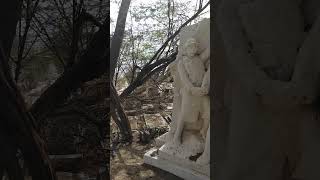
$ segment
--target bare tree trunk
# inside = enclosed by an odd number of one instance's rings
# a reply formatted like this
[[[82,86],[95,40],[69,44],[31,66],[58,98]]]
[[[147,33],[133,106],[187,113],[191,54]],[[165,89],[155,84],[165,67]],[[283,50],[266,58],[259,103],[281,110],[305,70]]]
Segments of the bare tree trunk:
[[[117,20],[117,22],[114,34],[111,41],[110,60],[110,69],[111,91],[111,100],[113,104],[112,108],[113,113],[113,117],[116,123],[117,122],[121,124],[118,124],[120,130],[122,134],[126,140],[130,141],[132,140],[132,136],[130,123],[121,105],[120,99],[116,90],[114,86],[114,82],[113,81],[115,70],[118,60],[122,43],[124,35],[127,15],[131,1],[132,0],[122,0]]]
[[[114,111],[113,115],[112,116],[114,120],[117,124],[119,127],[120,131],[123,136],[124,140],[126,140],[130,142],[132,141],[132,135],[131,126],[129,121],[121,105],[121,102],[116,90],[112,83],[111,85],[111,91],[110,95],[111,95],[112,108]]]
[[[111,43],[110,66],[110,78],[112,81],[113,83],[113,78],[115,71],[115,70],[119,56],[122,43],[124,35],[126,21],[127,15],[131,1],[132,0],[122,0],[118,16],[117,21],[117,22],[113,37],[112,38]]]
[[[20,14],[20,0],[0,1],[0,22],[4,25],[0,30],[0,93],[1,97],[0,106],[1,107],[0,112],[1,119],[0,124],[0,130],[1,158],[0,165],[1,169],[7,168],[6,169],[10,179],[24,180],[22,169],[19,165],[18,158],[16,155],[18,151],[21,151],[24,159],[31,172],[33,179],[40,180],[51,180],[56,179],[50,165],[50,161],[47,155],[44,147],[41,142],[41,140],[34,128],[33,119],[31,115],[27,111],[23,99],[12,78],[8,64],[8,59],[10,52],[13,39],[14,38],[16,25]]]
[[[41,0],[37,0],[34,4],[32,4],[31,0],[28,0],[27,3],[25,22],[25,26],[24,31],[22,37],[20,33],[19,31],[19,40],[18,53],[16,64],[15,75],[14,77],[16,82],[18,82],[21,71],[21,67],[23,59],[26,57],[29,52],[25,51],[26,41],[27,43],[27,38],[32,20],[35,14],[36,8],[37,8],[40,1]],[[20,18],[19,27],[19,28],[21,32],[21,23],[22,18]],[[33,5],[33,7],[31,6]],[[32,10],[31,8],[32,7]]]

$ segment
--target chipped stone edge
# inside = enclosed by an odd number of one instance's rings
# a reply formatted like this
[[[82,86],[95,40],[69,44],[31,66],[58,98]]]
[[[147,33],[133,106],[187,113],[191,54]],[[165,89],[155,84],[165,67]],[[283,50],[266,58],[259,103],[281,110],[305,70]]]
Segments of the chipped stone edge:
[[[170,162],[167,160],[161,158],[160,159],[158,155],[151,155],[156,153],[157,149],[150,149],[144,156],[144,163],[147,164],[148,164],[161,169],[165,171],[169,172],[183,179],[188,180],[210,180],[210,177],[203,175],[193,170],[184,168],[180,166]]]

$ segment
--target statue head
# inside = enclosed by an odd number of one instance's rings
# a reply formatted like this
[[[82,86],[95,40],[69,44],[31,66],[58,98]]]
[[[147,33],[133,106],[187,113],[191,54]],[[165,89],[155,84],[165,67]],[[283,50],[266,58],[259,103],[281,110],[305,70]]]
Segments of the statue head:
[[[184,51],[186,55],[190,57],[195,56],[198,51],[199,44],[198,43],[196,40],[197,39],[191,38],[187,40],[184,46]]]

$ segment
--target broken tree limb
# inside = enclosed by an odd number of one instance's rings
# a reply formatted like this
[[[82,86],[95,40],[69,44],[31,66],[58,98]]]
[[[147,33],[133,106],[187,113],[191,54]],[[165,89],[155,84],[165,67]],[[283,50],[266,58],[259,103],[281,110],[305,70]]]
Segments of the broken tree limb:
[[[109,56],[109,34],[105,32],[109,24],[109,18],[106,19],[102,27],[94,35],[87,49],[84,53],[80,58],[78,63],[74,64],[71,68],[66,70],[39,98],[32,106],[30,110],[32,114],[37,118],[35,119],[40,119],[46,115],[53,108],[57,105],[61,103],[69,96],[71,92],[78,88],[81,84],[85,82],[99,77],[107,72],[107,60]]]
[[[121,93],[120,98],[124,98],[126,97],[133,92],[136,88],[140,86],[150,78],[152,74],[165,68],[172,62],[176,59],[177,53],[178,52],[175,52],[168,57],[159,59],[159,60],[151,64],[144,66],[139,73],[133,82]]]
[[[207,2],[209,3],[207,3],[202,7],[191,17],[178,28],[178,30],[169,37],[167,39],[164,43],[157,51],[150,60],[146,63],[144,67],[142,67],[135,80],[124,90],[120,96],[120,98],[124,98],[130,94],[138,87],[144,83],[148,78],[150,74],[150,72],[154,73],[153,71],[154,69],[161,70],[167,67],[168,63],[166,62],[172,62],[176,59],[177,52],[172,53],[170,56],[158,59],[163,51],[167,46],[171,40],[175,38],[179,33],[183,27],[187,25],[193,20],[205,9],[210,5],[210,1]],[[167,64],[163,66],[162,64]]]
[[[121,132],[124,137],[124,139],[129,141],[130,143],[132,139],[132,134],[131,127],[130,123],[125,113],[121,104],[120,99],[114,86],[111,83],[111,91],[110,93],[111,97],[111,101],[112,109],[114,109],[114,113],[112,113],[112,116],[119,128]]]
[[[157,51],[154,55],[149,61],[146,65],[148,66],[149,65],[160,56],[163,51],[167,46],[171,40],[175,38],[180,32],[182,28],[186,26],[193,20],[197,17],[198,17],[199,14],[210,5],[210,1],[208,1],[206,5],[199,9],[196,13],[180,26],[176,32],[171,35]]]

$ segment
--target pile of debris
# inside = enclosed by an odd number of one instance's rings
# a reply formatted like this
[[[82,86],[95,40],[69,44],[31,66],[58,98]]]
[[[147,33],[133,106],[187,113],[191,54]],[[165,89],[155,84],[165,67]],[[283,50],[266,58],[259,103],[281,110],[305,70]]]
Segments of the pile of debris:
[[[107,103],[107,84],[106,75],[104,77],[87,82],[70,96],[67,101],[51,111],[46,118],[42,120],[43,124],[40,124],[40,134],[46,143],[50,157],[52,161],[58,177],[77,177],[80,179],[97,179],[99,178],[106,179],[109,175],[108,167],[109,163],[109,141],[110,137],[109,133],[110,127],[107,115],[108,113],[109,103]],[[48,83],[24,93],[27,104],[31,105],[41,94],[48,86]]]
[[[135,133],[137,133],[138,139],[137,141],[144,144],[148,143],[157,137],[163,134],[168,131],[168,124],[170,123],[173,103],[173,91],[172,83],[168,81],[164,81],[159,84],[155,81],[151,79],[143,85],[139,87],[131,94],[125,98],[122,103],[125,112],[128,117],[135,138]],[[115,123],[111,122],[112,135],[111,139],[112,143],[112,146],[116,146],[119,142],[119,132]]]

